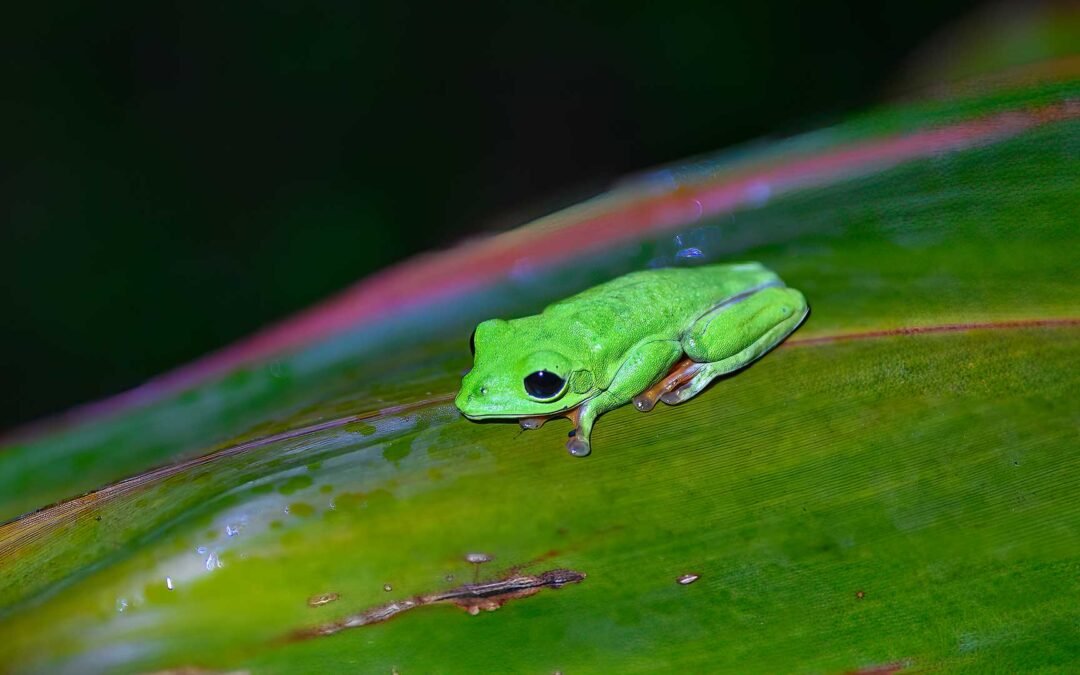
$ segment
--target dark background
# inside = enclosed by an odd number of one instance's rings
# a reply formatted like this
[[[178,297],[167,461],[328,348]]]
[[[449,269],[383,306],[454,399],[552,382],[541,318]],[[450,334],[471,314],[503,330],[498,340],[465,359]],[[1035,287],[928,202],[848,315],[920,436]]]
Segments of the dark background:
[[[448,246],[470,233],[512,226],[602,188],[620,174],[769,134],[788,133],[832,121],[877,99],[914,50],[977,3],[955,0],[892,3],[819,1],[550,3],[322,2],[222,3],[218,7],[152,2],[23,3],[0,20],[3,90],[0,125],[0,293],[1,428],[117,391],[230,342],[417,251]]]

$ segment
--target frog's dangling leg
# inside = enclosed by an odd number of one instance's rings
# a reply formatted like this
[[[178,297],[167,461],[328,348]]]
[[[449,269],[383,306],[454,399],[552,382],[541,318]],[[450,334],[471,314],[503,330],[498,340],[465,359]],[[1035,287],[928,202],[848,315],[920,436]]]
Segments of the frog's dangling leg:
[[[573,427],[566,435],[570,437],[566,444],[566,448],[570,454],[576,457],[583,457],[592,451],[589,445],[589,430],[581,430],[581,411],[585,406],[582,404],[575,408],[571,408],[565,412],[562,416],[569,420]]]
[[[704,364],[696,362],[688,358],[684,358],[676,364],[667,375],[651,387],[633,398],[633,404],[640,412],[647,412],[653,409],[658,401],[665,395],[689,381],[694,377]]]
[[[711,311],[699,319],[684,338],[683,346],[689,356],[703,364],[690,381],[661,395],[660,400],[670,405],[681,403],[696,395],[717,377],[741,369],[759,358],[779,344],[802,323],[809,311],[802,294],[797,290],[784,287],[771,287],[758,292],[733,305],[724,305]]]
[[[566,448],[570,454],[576,457],[585,457],[592,453],[589,438],[591,434],[592,420],[587,421],[587,428],[583,428],[581,421],[581,416],[579,412],[575,418],[570,419],[574,424],[574,428],[568,434],[569,438],[566,444]],[[597,415],[591,415],[593,421]],[[580,411],[583,406],[575,410]]]
[[[586,419],[587,428],[582,428],[582,414],[585,404],[566,412],[565,417],[572,422],[574,428],[568,433],[567,450],[573,455],[579,457],[584,457],[591,453],[591,447],[589,443],[589,437],[591,433],[592,422]]]
[[[573,456],[586,457],[591,451],[589,440],[592,428],[598,416],[623,405],[670,369],[682,352],[680,344],[674,341],[654,341],[642,342],[632,349],[607,388],[572,411],[575,417],[568,415],[575,424],[575,428],[570,434],[567,449]]]

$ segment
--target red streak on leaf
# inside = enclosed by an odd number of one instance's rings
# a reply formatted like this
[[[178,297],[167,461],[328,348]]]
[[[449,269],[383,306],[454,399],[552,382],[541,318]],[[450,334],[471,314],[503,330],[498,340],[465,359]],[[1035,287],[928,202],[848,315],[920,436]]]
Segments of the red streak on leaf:
[[[970,331],[975,330],[1002,330],[1031,328],[1080,326],[1080,317],[1066,317],[1066,318],[960,323],[907,327],[884,330],[858,332],[790,339],[783,343],[780,347],[792,347],[897,336]]]
[[[102,503],[126,496],[168,478],[226,457],[233,457],[272,443],[293,439],[363,421],[401,415],[434,406],[450,404],[455,392],[447,392],[409,403],[344,416],[280,432],[210,452],[204,455],[153,469],[77,497],[69,498],[43,507],[0,525],[0,566],[23,545],[43,535],[45,529],[57,526],[70,519],[86,517]],[[1034,328],[1059,328],[1080,326],[1080,318],[947,324],[839,334],[788,340],[779,348],[812,346],[840,342],[910,335],[982,330],[1004,330]],[[525,564],[532,565],[559,554],[555,549]],[[611,529],[617,530],[623,527],[619,525]]]
[[[916,159],[930,157],[1008,138],[1044,124],[1080,117],[1080,105],[1065,103],[1012,111],[912,133],[854,143],[740,173],[727,173],[669,190],[579,206],[549,216],[514,231],[462,245],[447,252],[422,254],[363,280],[335,296],[284,321],[121,394],[95,402],[13,432],[4,442],[50,428],[54,423],[67,424],[149,403],[236,369],[307,345],[393,314],[451,298],[503,278],[522,266],[536,269],[668,231],[706,217],[713,217],[760,202],[762,193],[772,197],[799,189],[826,185],[849,176],[870,174]],[[566,242],[574,242],[573,254],[568,256]]]

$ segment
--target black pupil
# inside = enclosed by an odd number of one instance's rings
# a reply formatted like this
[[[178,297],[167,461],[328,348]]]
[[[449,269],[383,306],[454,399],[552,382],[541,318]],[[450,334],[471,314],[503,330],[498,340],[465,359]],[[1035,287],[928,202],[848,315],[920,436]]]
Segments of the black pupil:
[[[528,375],[524,380],[524,385],[527,392],[530,396],[541,399],[550,398],[558,394],[562,389],[565,381],[557,375],[548,371],[541,370]]]
[[[476,331],[474,330],[470,337],[469,344],[470,350],[472,355],[475,356],[475,341]]]

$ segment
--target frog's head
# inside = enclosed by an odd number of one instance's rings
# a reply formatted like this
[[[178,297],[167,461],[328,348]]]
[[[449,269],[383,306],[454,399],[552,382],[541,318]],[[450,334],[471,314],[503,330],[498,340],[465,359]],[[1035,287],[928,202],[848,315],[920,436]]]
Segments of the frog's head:
[[[469,419],[513,418],[550,415],[573,408],[594,394],[592,374],[580,364],[574,362],[565,352],[570,351],[558,336],[530,330],[528,324],[495,319],[481,323],[473,334],[472,343],[474,358],[473,368],[464,377],[454,405]]]

